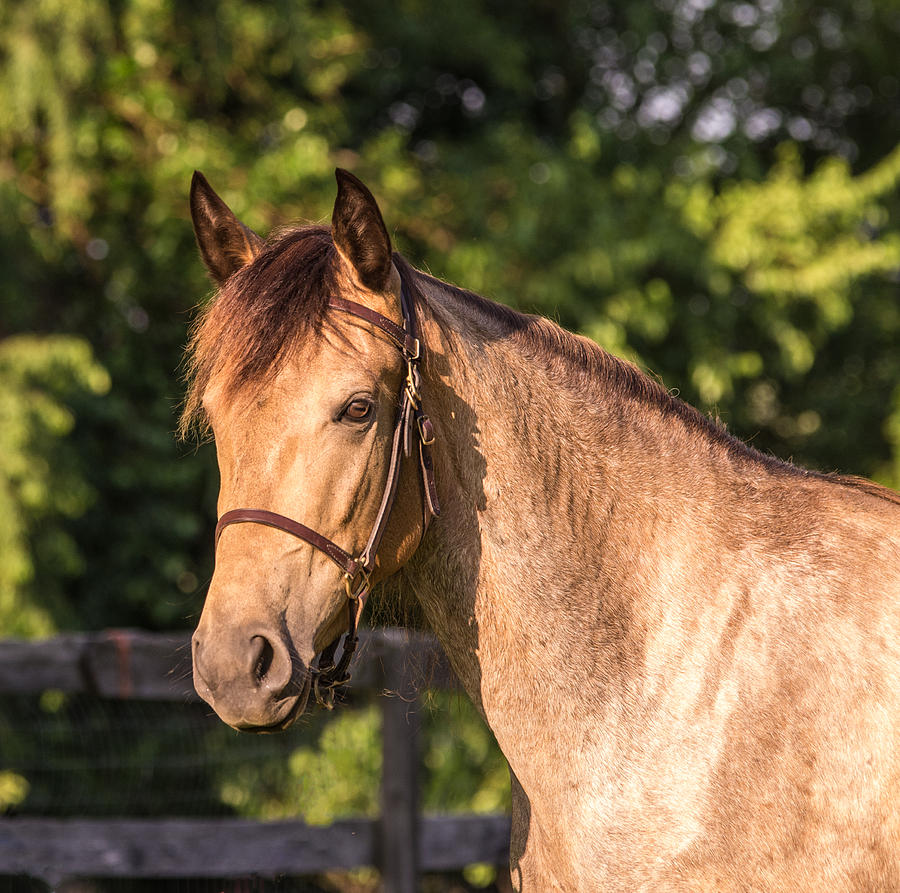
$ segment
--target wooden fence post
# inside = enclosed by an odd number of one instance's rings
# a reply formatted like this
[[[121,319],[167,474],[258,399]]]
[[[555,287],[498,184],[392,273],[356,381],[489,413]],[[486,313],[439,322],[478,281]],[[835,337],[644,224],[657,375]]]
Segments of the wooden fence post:
[[[387,696],[379,698],[382,710],[382,736],[383,758],[381,792],[380,841],[382,884],[383,893],[415,893],[418,886],[419,858],[419,831],[418,786],[419,759],[418,746],[419,717],[417,692],[407,665],[405,649],[388,640],[382,652],[383,686]]]

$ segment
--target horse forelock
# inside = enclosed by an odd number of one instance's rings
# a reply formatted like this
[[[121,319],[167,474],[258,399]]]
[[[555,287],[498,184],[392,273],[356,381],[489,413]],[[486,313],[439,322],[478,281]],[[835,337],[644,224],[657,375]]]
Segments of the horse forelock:
[[[184,362],[187,393],[179,426],[183,438],[196,426],[202,431],[207,427],[202,397],[213,380],[228,398],[245,388],[262,386],[279,367],[298,338],[316,331],[324,318],[330,297],[337,291],[336,252],[329,227],[307,226],[283,231],[270,238],[262,252],[249,264],[235,273],[200,312],[192,325]]]

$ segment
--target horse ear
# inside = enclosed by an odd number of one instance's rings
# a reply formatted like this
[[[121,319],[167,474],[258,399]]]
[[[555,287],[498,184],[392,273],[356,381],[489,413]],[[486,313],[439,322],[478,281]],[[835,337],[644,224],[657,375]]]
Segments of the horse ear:
[[[335,172],[338,190],[332,217],[332,238],[341,255],[352,265],[362,285],[373,291],[385,291],[390,275],[392,260],[390,239],[379,208],[371,192],[361,181],[348,171],[338,168]]]
[[[262,238],[238,220],[222,199],[216,194],[206,179],[199,171],[195,171],[192,179],[190,195],[190,207],[195,235],[203,261],[212,277],[220,287],[234,272],[253,260],[260,251],[264,243]]]

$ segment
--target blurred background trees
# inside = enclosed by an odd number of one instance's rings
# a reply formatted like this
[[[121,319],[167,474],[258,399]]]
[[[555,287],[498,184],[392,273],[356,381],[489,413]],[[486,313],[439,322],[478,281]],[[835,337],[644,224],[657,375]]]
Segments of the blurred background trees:
[[[171,437],[181,392],[177,368],[192,307],[209,294],[187,219],[186,196],[191,170],[201,168],[241,216],[260,232],[290,221],[327,219],[332,202],[334,165],[351,167],[373,187],[400,250],[436,274],[511,304],[546,314],[640,363],[758,447],[824,470],[843,470],[900,483],[900,334],[898,199],[900,124],[900,9],[890,0],[714,2],[699,0],[442,3],[402,0],[398,4],[224,0],[201,7],[176,0],[7,2],[0,10],[0,246],[4,263],[0,334],[30,338],[4,344],[0,366],[5,397],[0,492],[10,520],[0,564],[0,628],[43,633],[55,626],[185,626],[198,607],[209,569],[215,478],[209,449],[190,454]]]
[[[493,298],[550,316],[635,360],[756,447],[819,469],[861,474],[900,486],[900,78],[900,8],[894,0],[728,0],[530,0],[523,2],[227,0],[200,5],[179,0],[11,0],[0,7],[0,478],[0,631],[33,636],[59,629],[133,625],[157,630],[188,626],[197,615],[210,572],[216,477],[210,448],[178,445],[173,435],[181,391],[178,368],[191,310],[211,292],[196,253],[186,206],[191,171],[201,168],[241,218],[262,234],[284,222],[327,220],[333,203],[335,165],[353,169],[375,191],[397,245],[416,265]]]

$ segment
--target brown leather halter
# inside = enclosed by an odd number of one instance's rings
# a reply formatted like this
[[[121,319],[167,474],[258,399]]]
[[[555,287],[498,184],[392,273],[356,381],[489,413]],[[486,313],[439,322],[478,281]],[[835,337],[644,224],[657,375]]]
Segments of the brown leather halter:
[[[215,534],[216,545],[224,528],[231,524],[248,522],[264,524],[279,529],[307,542],[330,558],[344,573],[343,582],[348,600],[348,630],[344,638],[340,659],[335,663],[338,638],[321,652],[316,666],[309,668],[313,678],[313,690],[318,703],[330,709],[333,705],[334,691],[349,681],[348,667],[358,642],[358,623],[370,589],[370,577],[375,565],[375,557],[393,507],[400,474],[402,457],[411,455],[413,436],[418,440],[418,455],[423,487],[423,536],[431,520],[440,514],[430,448],[434,440],[433,425],[421,406],[419,363],[423,355],[423,347],[416,335],[414,306],[406,282],[401,278],[402,327],[383,315],[358,303],[340,298],[331,298],[329,307],[358,317],[382,330],[400,350],[407,367],[405,380],[401,388],[399,409],[394,431],[390,463],[380,508],[365,548],[356,558],[332,541],[295,520],[268,510],[240,508],[228,511],[219,518]]]

